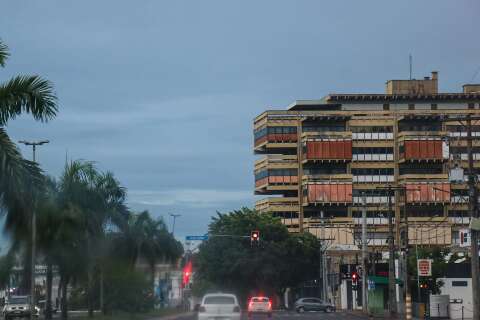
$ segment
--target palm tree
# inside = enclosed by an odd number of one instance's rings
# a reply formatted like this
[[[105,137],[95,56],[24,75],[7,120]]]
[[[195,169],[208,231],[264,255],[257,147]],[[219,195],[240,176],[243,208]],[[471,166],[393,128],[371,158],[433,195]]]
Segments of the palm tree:
[[[128,261],[131,271],[133,271],[140,259],[144,259],[148,264],[151,273],[152,287],[155,276],[155,266],[160,261],[173,261],[177,259],[182,255],[183,251],[182,245],[169,233],[167,227],[162,219],[153,219],[148,211],[144,211],[138,214],[131,214],[127,222],[127,226],[117,240],[115,248],[124,255],[125,260]]]
[[[60,198],[59,196],[60,207],[64,210],[68,208],[74,208],[80,215],[80,219],[81,223],[79,227],[84,233],[84,238],[86,245],[87,295],[89,316],[93,317],[93,294],[94,274],[95,268],[101,269],[101,257],[103,253],[105,234],[106,229],[112,226],[120,227],[125,224],[126,215],[128,211],[125,205],[126,192],[111,172],[103,173],[99,172],[95,167],[92,162],[78,161],[74,161],[67,165],[61,178],[60,183]]]
[[[23,113],[31,114],[35,120],[44,122],[54,118],[57,112],[56,96],[53,92],[53,88],[51,83],[36,75],[32,76],[26,76],[20,75],[0,84],[0,200],[0,204],[7,209],[7,215],[10,208],[14,209],[22,205],[17,202],[23,197],[22,193],[30,191],[28,186],[32,181],[36,183],[40,182],[42,178],[41,172],[35,163],[23,159],[18,149],[9,137],[4,127],[6,126],[9,120],[12,120]],[[0,66],[3,67],[9,55],[8,48],[0,39]]]
[[[24,113],[31,114],[35,120],[44,122],[54,118],[57,112],[56,96],[53,92],[53,87],[51,83],[36,75],[32,76],[20,75],[0,84],[0,213],[6,214],[5,229],[11,232],[14,239],[21,239],[28,244],[32,242],[28,237],[30,226],[30,214],[32,210],[34,195],[40,193],[43,186],[43,177],[42,172],[36,163],[26,160],[22,157],[16,145],[7,134],[5,127],[9,121]],[[9,54],[8,48],[0,39],[0,67],[4,67]],[[26,274],[24,278],[29,280],[23,282],[25,286],[30,286],[29,281],[30,277]]]

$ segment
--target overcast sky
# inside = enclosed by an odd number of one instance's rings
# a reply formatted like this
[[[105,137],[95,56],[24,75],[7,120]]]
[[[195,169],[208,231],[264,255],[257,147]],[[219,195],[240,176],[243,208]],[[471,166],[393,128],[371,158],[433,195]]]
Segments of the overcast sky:
[[[129,190],[128,204],[136,210],[149,209],[154,215],[168,217],[169,212],[183,214],[177,221],[176,234],[180,239],[189,234],[204,234],[210,218],[216,212],[254,205],[253,186],[252,119],[270,106],[283,108],[294,100],[320,98],[330,92],[383,92],[385,80],[408,78],[408,54],[414,55],[414,77],[428,76],[431,70],[439,70],[440,91],[460,91],[462,84],[469,82],[480,66],[480,42],[478,38],[480,1],[328,1],[232,1],[130,0],[35,1],[13,0],[2,2],[0,16],[0,38],[9,45],[12,55],[6,68],[0,71],[0,82],[16,74],[40,74],[54,83],[59,100],[60,115],[48,124],[37,124],[27,117],[9,123],[8,131],[13,139],[49,139],[52,143],[39,149],[38,160],[49,174],[59,176],[66,158],[94,160],[102,170],[111,170]],[[31,151],[22,147],[23,155],[31,158]]]

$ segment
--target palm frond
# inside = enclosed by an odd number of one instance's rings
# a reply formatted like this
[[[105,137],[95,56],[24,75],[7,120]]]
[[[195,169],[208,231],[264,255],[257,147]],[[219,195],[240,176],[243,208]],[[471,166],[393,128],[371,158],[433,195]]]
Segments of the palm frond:
[[[5,62],[10,54],[9,55],[8,46],[5,44],[0,40],[0,66],[3,67],[5,66]]]
[[[5,228],[15,233],[19,233],[29,225],[28,218],[32,203],[33,197],[42,193],[44,185],[44,177],[42,172],[36,163],[23,159],[16,145],[12,142],[4,129],[0,127],[0,211],[6,212]]]
[[[32,115],[35,120],[47,121],[55,117],[58,110],[57,105],[57,99],[51,83],[47,80],[35,75],[36,76],[17,76],[0,85],[0,126],[5,125],[9,120],[14,119],[22,113],[28,113]]]

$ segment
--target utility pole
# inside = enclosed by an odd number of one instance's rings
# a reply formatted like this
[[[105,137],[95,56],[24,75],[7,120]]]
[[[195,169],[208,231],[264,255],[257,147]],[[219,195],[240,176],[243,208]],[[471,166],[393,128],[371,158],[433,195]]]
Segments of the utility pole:
[[[480,319],[480,298],[479,267],[478,236],[478,232],[471,227],[471,266],[472,272],[472,297],[473,319]],[[472,147],[472,132],[471,115],[467,114],[467,142],[468,164],[469,170],[468,175],[469,197],[469,208],[471,220],[478,218],[478,212],[477,208],[478,198],[476,184],[476,178],[474,172],[474,165]]]
[[[394,316],[397,312],[396,285],[395,280],[396,276],[395,267],[395,256],[394,231],[392,211],[393,207],[392,201],[392,191],[394,192],[393,196],[395,196],[395,191],[405,189],[401,186],[396,186],[389,184],[385,187],[376,187],[377,190],[387,190],[388,206],[388,234],[389,260],[388,262],[389,266],[388,287],[389,297],[389,312],[390,316]],[[395,202],[398,204],[398,201]]]
[[[174,214],[170,213],[169,215],[173,218],[172,231],[172,236],[176,235],[175,234],[175,227],[176,219],[182,215],[178,214]]]
[[[31,229],[32,227],[31,234],[31,274],[30,311],[30,318],[31,320],[35,319],[35,276],[36,254],[36,195],[32,193],[32,206]],[[36,147],[45,144],[49,143],[49,140],[35,141],[28,141],[22,140],[18,142],[28,146],[32,146],[33,158],[33,162],[36,163]]]
[[[367,219],[366,200],[366,196],[364,191],[361,195],[362,203],[362,276],[362,310],[364,313],[368,313],[367,296],[367,257],[368,253],[367,244]]]
[[[325,236],[324,223],[324,214],[323,209],[320,213],[321,222],[322,226],[321,231],[321,242],[320,247],[321,253],[320,255],[321,263],[320,262],[321,267],[322,287],[322,299],[327,302],[327,289],[326,268],[326,261],[325,257],[326,253],[326,246],[324,247]]]
[[[477,208],[478,200],[478,191],[476,186],[477,180],[474,171],[474,162],[472,150],[472,120],[480,120],[478,116],[473,117],[469,112],[466,116],[449,117],[443,120],[445,123],[446,121],[453,122],[461,122],[466,120],[466,126],[462,124],[467,130],[467,144],[468,166],[469,213],[470,211],[471,222],[478,220],[478,212]],[[470,227],[471,235],[471,252],[472,286],[472,297],[473,319],[480,319],[480,279],[478,242],[479,238],[478,231],[474,228]]]
[[[388,192],[388,234],[389,256],[389,277],[388,281],[389,293],[389,312],[391,316],[395,315],[397,311],[396,304],[395,272],[395,255],[394,236],[394,232],[392,212],[392,186],[389,184],[387,188]]]
[[[404,257],[404,276],[403,276],[405,296],[405,320],[412,320],[411,294],[409,288],[408,262],[409,244],[409,240],[408,233],[409,229],[408,224],[408,214],[406,209],[407,201],[407,195],[406,188],[403,189],[404,209],[403,211],[404,215],[404,228],[403,241],[404,253],[403,251]]]

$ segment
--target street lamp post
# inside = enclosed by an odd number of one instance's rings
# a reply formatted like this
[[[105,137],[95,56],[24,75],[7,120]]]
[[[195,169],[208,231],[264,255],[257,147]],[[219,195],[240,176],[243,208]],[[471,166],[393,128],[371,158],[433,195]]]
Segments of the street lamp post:
[[[33,195],[32,215],[31,220],[32,232],[31,237],[32,235],[31,254],[31,283],[30,312],[30,319],[33,320],[35,317],[34,309],[35,311],[35,275],[36,253],[36,195]],[[36,147],[45,144],[49,143],[49,140],[35,141],[28,141],[22,140],[18,142],[27,146],[32,146],[33,156],[33,162],[36,162]]]
[[[174,214],[170,213],[169,215],[173,218],[172,231],[172,236],[176,235],[175,234],[175,223],[177,218],[181,216],[180,214]]]

